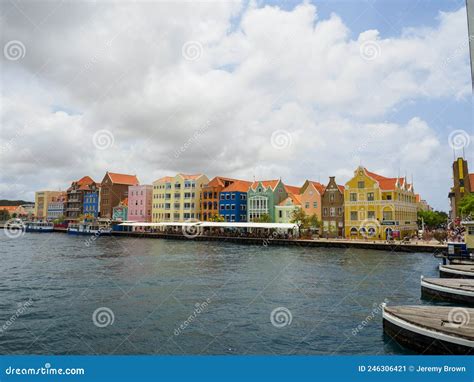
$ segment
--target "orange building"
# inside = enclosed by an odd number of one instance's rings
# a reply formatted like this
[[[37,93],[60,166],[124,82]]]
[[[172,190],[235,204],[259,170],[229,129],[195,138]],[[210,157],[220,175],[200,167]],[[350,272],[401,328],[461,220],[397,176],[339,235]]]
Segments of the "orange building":
[[[301,201],[302,205],[301,206],[308,216],[315,214],[320,221],[322,218],[322,196],[325,190],[325,186],[319,183],[314,181],[306,180],[300,190],[299,197]]]
[[[239,180],[235,179],[217,176],[215,177],[202,187],[200,202],[200,206],[201,216],[202,221],[209,221],[219,216],[219,207],[220,195],[221,191]]]

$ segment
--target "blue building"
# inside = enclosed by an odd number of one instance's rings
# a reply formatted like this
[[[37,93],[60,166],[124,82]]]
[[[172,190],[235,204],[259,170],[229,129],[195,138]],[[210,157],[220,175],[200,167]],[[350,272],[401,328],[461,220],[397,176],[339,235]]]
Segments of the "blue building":
[[[249,188],[252,183],[250,182],[237,180],[222,190],[219,197],[219,215],[223,217],[226,222],[247,222],[247,193]]]
[[[83,206],[83,211],[84,215],[90,215],[95,217],[96,218],[98,217],[99,207],[99,192],[97,191],[88,191],[84,193]]]

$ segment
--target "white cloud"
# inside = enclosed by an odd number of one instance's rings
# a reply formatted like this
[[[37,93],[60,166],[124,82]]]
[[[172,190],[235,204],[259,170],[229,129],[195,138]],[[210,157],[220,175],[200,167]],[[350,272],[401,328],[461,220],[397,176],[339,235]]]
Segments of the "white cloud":
[[[359,163],[389,175],[405,170],[414,174],[418,190],[441,207],[445,207],[450,178],[449,171],[450,152],[446,155],[447,144],[423,121],[415,116],[405,124],[385,122],[386,116],[402,103],[423,100],[468,97],[470,88],[465,10],[440,14],[438,27],[406,29],[400,37],[382,38],[376,30],[368,30],[352,39],[347,24],[336,14],[325,20],[318,19],[316,7],[305,2],[288,12],[272,6],[258,7],[252,3],[246,8],[236,2],[181,4],[143,2],[130,4],[66,3],[47,12],[46,5],[25,4],[23,11],[31,21],[12,7],[2,19],[2,43],[15,39],[26,44],[26,56],[18,61],[2,60],[2,131],[0,161],[10,164],[2,168],[1,197],[19,198],[16,183],[29,199],[35,189],[68,185],[74,179],[88,173],[99,180],[106,170],[136,172],[142,181],[149,182],[169,172],[184,171],[251,178],[282,176],[293,184],[310,178],[326,182],[329,175],[348,177]],[[93,133],[102,129],[111,130],[115,144],[107,150],[96,150],[92,143]],[[282,130],[291,134],[291,144],[284,150],[275,149],[270,142],[273,131]],[[185,60],[181,47],[188,41],[198,41],[203,49],[197,61]],[[210,125],[178,157],[174,155],[208,120]],[[360,46],[369,41],[377,50],[375,59],[364,59]],[[76,111],[70,114],[53,110],[57,106]],[[443,185],[442,189],[432,190],[433,181]],[[17,149],[11,150],[12,141]]]

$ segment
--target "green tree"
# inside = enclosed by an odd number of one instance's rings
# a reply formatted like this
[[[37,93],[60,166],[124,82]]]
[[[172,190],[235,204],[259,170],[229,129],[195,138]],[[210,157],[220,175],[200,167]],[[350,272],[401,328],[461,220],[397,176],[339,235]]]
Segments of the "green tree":
[[[474,215],[474,193],[470,193],[470,194],[465,195],[461,200],[458,207],[458,210],[461,215],[461,216]]]
[[[254,222],[265,223],[269,223],[271,222],[271,218],[270,215],[266,214],[262,214],[259,218],[254,219]]]
[[[2,209],[1,211],[0,209],[0,221],[6,221],[10,219],[10,217],[9,213],[6,209]]]
[[[298,226],[298,230],[301,232],[302,229],[304,229],[308,228],[309,224],[309,219],[305,211],[302,209],[298,207],[298,208],[294,209],[291,214],[290,223],[296,224]]]
[[[313,229],[320,229],[322,225],[322,222],[319,220],[317,215],[315,214],[313,214],[308,217],[308,226]]]
[[[224,222],[225,220],[223,216],[216,214],[209,218],[210,223],[211,222]]]
[[[420,228],[424,222],[425,227],[431,229],[435,229],[439,227],[443,224],[447,222],[448,215],[444,212],[440,211],[424,211],[420,210],[418,213],[418,224]]]

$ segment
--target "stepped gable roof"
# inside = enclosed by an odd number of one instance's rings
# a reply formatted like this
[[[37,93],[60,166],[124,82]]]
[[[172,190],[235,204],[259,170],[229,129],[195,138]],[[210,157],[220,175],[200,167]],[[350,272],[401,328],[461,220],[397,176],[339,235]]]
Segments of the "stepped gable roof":
[[[270,187],[273,191],[274,190],[280,181],[279,179],[275,180],[268,180],[258,181],[254,181],[251,186],[251,187],[254,191],[260,182],[265,188],[266,188]]]

